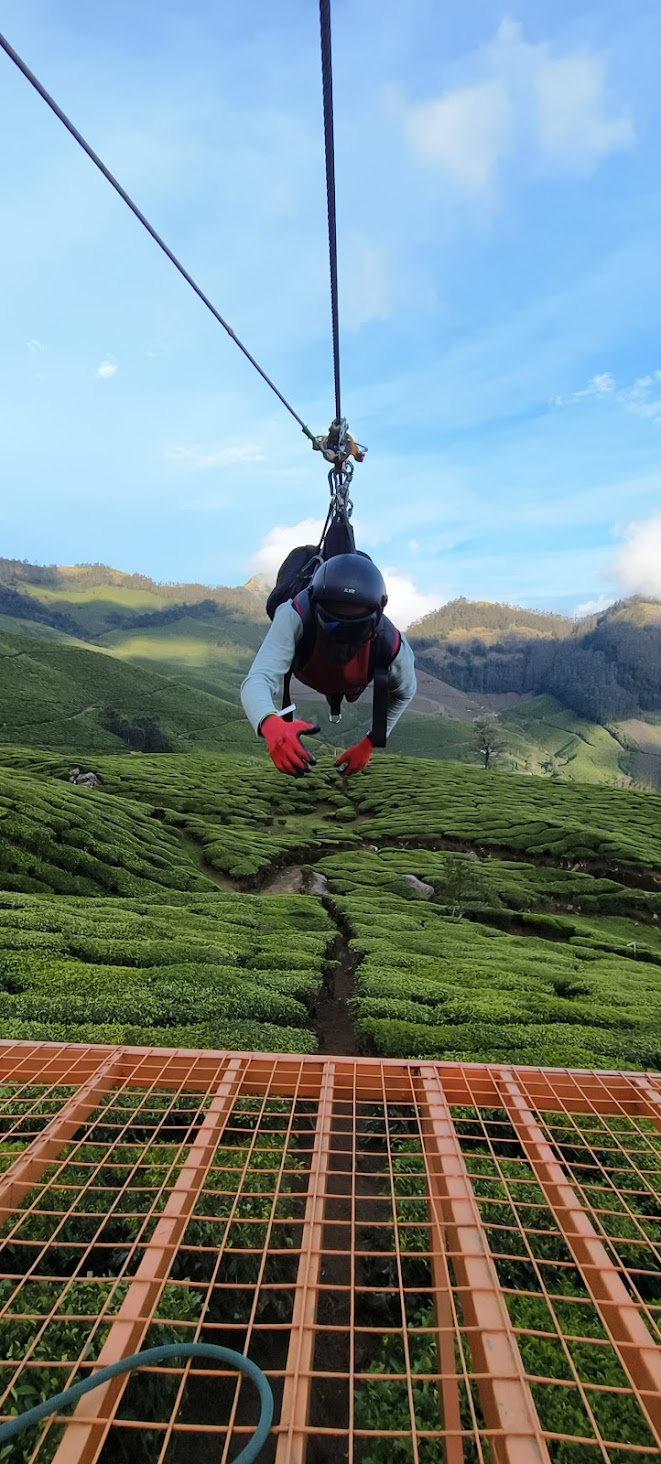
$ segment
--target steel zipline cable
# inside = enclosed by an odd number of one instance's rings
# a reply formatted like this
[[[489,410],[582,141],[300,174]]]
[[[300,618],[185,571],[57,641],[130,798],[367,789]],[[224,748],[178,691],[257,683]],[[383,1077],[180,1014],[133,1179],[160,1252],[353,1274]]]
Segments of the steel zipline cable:
[[[335,413],[337,422],[341,422],[339,324],[335,174],[332,65],[331,22],[330,0],[320,0],[320,21],[325,151],[329,250],[335,396]]]
[[[246,347],[187,270],[180,262],[129,195],[5,37],[0,32],[0,46],[37,92],[99,170],[202,302],[235,343],[311,441],[316,442],[315,436]]]
[[[341,412],[338,284],[332,66],[331,21],[331,0],[320,0],[320,28],[330,276],[335,404],[335,417],[327,437],[319,437],[314,434],[257,361],[106,165],[6,38],[0,32],[0,47],[14,64],[82,149],[172,264],[270,388],[316,449],[320,449],[327,460],[333,462],[335,474],[341,473],[345,486],[350,477],[347,464],[351,455],[362,461],[365,449],[354,452],[355,446]]]

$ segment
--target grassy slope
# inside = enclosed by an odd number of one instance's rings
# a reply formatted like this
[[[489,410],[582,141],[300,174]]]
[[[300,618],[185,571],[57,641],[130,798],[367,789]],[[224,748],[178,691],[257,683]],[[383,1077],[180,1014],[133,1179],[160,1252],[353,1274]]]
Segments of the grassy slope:
[[[0,711],[0,742],[66,749],[78,757],[123,746],[121,740],[103,726],[104,710],[110,707],[130,720],[136,717],[153,717],[179,751],[198,744],[214,747],[251,745],[253,735],[236,705],[122,661],[97,649],[81,649],[72,643],[1,635],[0,642],[3,693]]]
[[[356,1017],[363,1048],[380,1053],[584,1066],[661,1067],[661,943],[657,922],[661,893],[566,868],[581,843],[632,867],[650,887],[661,874],[661,801],[627,793],[485,774],[459,766],[384,758],[352,786],[337,782],[324,755],[314,777],[300,783],[275,776],[263,757],[182,756],[100,758],[102,790],[75,790],[62,781],[66,760],[30,749],[0,749],[0,849],[32,853],[48,886],[63,890],[63,876],[92,881],[80,894],[0,893],[0,1035],[8,1038],[293,1051],[314,1049],[310,1020],[339,915],[358,955]],[[25,1200],[19,1228],[13,1214],[6,1226],[5,1353],[11,1359],[34,1347],[29,1403],[59,1388],[64,1359],[99,1350],[89,1328],[119,1277],[118,1297],[136,1262],[148,1210],[155,1224],[201,1118],[199,1094],[178,1094],[175,1122],[159,1124],[169,1098],[151,1090],[143,1101],[130,1092],[107,1094],[90,1143],[77,1134],[78,1152],[63,1178],[82,1196],[53,1229],[52,1173]],[[454,1109],[460,1144],[544,1429],[582,1441],[560,1446],[563,1464],[582,1464],[594,1419],[607,1440],[653,1453],[654,1444],[589,1295],[501,1109]],[[254,1225],[265,1234],[273,1219],[273,1172],[284,1173],[278,1204],[281,1244],[305,1174],[305,1157],[289,1137],[290,1122],[276,1097],[266,1100],[269,1132],[253,1152],[250,1099],[238,1098],[228,1133],[244,1137],[219,1149],[185,1236],[181,1267],[159,1302],[159,1330],[198,1324],[201,1293],[218,1274],[218,1246],[226,1257],[234,1325],[248,1319],[254,1300]],[[374,1464],[398,1458],[388,1431],[411,1428],[407,1384],[385,1378],[401,1372],[401,1315],[387,1311],[396,1261],[413,1297],[410,1359],[417,1376],[439,1371],[428,1233],[427,1179],[416,1126],[393,1110],[392,1202],[364,1270],[365,1325],[373,1331],[373,1361],[355,1393],[357,1428],[386,1431],[365,1448]],[[621,1276],[652,1314],[658,1298],[658,1134],[649,1119],[544,1113],[543,1125],[573,1184],[586,1187]],[[331,891],[328,900],[236,893],[212,887],[180,835],[199,820],[213,830],[220,860],[254,854],[277,859],[301,842],[344,831],[354,848],[322,856]],[[565,867],[458,855],[415,846],[420,836],[440,844],[445,828],[468,838],[508,840],[520,852],[561,829]],[[63,1100],[60,1089],[5,1090],[1,1165],[5,1168]],[[425,1382],[414,1384],[418,1428],[439,1428],[438,1390]],[[59,1322],[48,1277],[79,1265],[83,1253],[84,1279],[67,1283]],[[379,1118],[364,1125],[375,1174],[388,1162]],[[283,1328],[282,1297],[292,1277],[276,1270],[276,1304],[262,1318]],[[405,872],[429,879],[436,897],[428,904],[403,882]],[[585,1390],[565,1388],[570,1360]],[[503,923],[531,920],[529,936]],[[462,920],[449,918],[461,887]],[[27,1402],[17,1387],[10,1398],[17,1411]],[[165,1411],[150,1382],[149,1407]],[[19,1457],[27,1464],[34,1452],[32,1437]],[[234,1196],[239,1174],[247,1200]]]
[[[73,570],[60,571],[62,582],[56,588],[23,583],[16,586],[44,606],[69,617],[78,624],[80,636],[85,639],[116,638],[119,643],[126,632],[130,635],[132,620],[136,617],[182,606],[182,618],[186,620],[186,609],[198,605],[201,601],[215,603],[215,611],[191,620],[202,640],[222,630],[224,639],[234,640],[241,646],[257,645],[261,636],[257,626],[266,624],[262,597],[244,588],[212,588],[204,586],[171,586],[145,581],[140,587],[125,582],[131,578],[110,570],[109,577],[96,584],[87,574],[76,575]],[[160,626],[157,633],[167,632],[168,626]]]
[[[252,750],[255,740],[238,703],[239,686],[253,653],[218,638],[218,627],[203,621],[209,637],[197,636],[198,622],[192,620],[187,627],[179,623],[125,636],[113,634],[114,655],[97,646],[89,649],[41,625],[38,638],[0,635],[0,660],[3,676],[3,703],[0,713],[0,740],[68,750],[73,757],[85,757],[122,747],[120,740],[102,725],[104,712],[109,706],[128,718],[151,716],[169,737],[175,750],[204,748]],[[501,716],[504,746],[498,763],[503,769],[557,772],[561,777],[597,782],[626,781],[618,760],[624,757],[622,748],[607,731],[581,722],[547,697],[520,704]],[[391,751],[426,757],[455,758],[474,764],[478,760],[472,724],[440,716],[408,715],[392,735]],[[370,713],[369,703],[346,710],[339,728],[329,725],[325,703],[300,700],[301,714],[321,724],[323,743],[339,750],[364,735]]]
[[[175,1045],[307,1050],[315,1044],[307,1026],[308,1008],[320,984],[324,952],[335,931],[317,902],[260,899],[219,890],[200,867],[180,833],[176,806],[170,821],[146,800],[111,792],[113,759],[102,760],[108,791],[72,787],[63,781],[65,762],[24,750],[0,771],[0,987],[0,1034],[5,1037],[31,1036],[35,1039],[157,1043]],[[173,804],[189,801],[175,771],[180,759],[162,759],[160,767],[170,775],[158,789]],[[209,765],[209,783],[219,780],[219,761]],[[230,807],[235,796],[233,778],[228,777],[226,798]]]
[[[201,713],[200,704],[190,709],[186,693],[171,692],[166,710],[176,747],[249,747],[250,738],[241,722],[238,700],[239,686],[267,626],[260,594],[245,589],[213,590],[199,586],[163,586],[92,566],[53,570],[49,585],[19,579],[16,586],[44,606],[67,616],[78,628],[78,635],[111,652],[116,658],[221,700],[212,729],[204,717],[192,716],[187,738],[183,733],[180,716],[184,707]],[[644,765],[625,750],[608,731],[583,723],[548,697],[528,699],[501,715],[503,747],[498,765],[502,768],[597,782],[628,782],[629,772],[649,778],[657,766],[649,757]],[[392,736],[392,750],[411,755],[479,762],[471,720],[409,713]],[[99,728],[96,714],[79,713],[89,700],[68,696],[65,717],[77,716],[72,745],[51,718],[44,720],[43,745],[80,747],[85,752],[108,750],[117,743]],[[340,728],[330,727],[324,704],[299,698],[303,715],[321,722],[323,741],[340,750],[363,734],[371,716],[368,704],[345,710]],[[548,632],[549,617],[506,607],[466,606],[460,601],[458,611],[488,629],[490,616],[532,634]],[[36,622],[17,621],[13,625],[42,640],[67,642],[61,631]],[[132,617],[171,609],[181,604],[181,612],[172,623],[133,627]],[[6,718],[5,737],[28,740],[27,718]],[[452,629],[458,608],[450,606],[436,614],[439,632]],[[216,609],[198,613],[197,606],[206,596],[214,600]],[[145,687],[144,701],[155,691],[153,683]],[[228,724],[222,736],[217,732],[220,722]],[[12,628],[11,618],[5,615],[2,622]],[[130,695],[132,712],[137,697]],[[69,647],[82,644],[70,638]],[[117,616],[126,622],[117,627]]]
[[[609,730],[581,720],[550,696],[527,698],[499,715],[499,738],[501,749],[497,757],[497,766],[502,771],[523,772],[562,778],[566,780],[627,786],[629,779],[626,756],[620,743]],[[443,716],[409,715],[395,731],[389,744],[391,751],[430,758],[455,759],[476,766],[481,760],[476,744],[473,723]]]
[[[29,715],[20,706],[4,718],[5,740],[30,741],[30,726],[42,726],[41,746],[80,748],[81,754],[109,750],[122,744],[100,726],[95,708],[89,715],[80,710],[91,702],[116,705],[126,716],[153,715],[177,747],[247,747],[253,738],[239,707],[239,685],[262,638],[266,622],[260,598],[244,590],[210,591],[204,587],[138,586],[122,583],[127,577],[110,571],[116,582],[88,583],[90,572],[73,568],[55,572],[60,582],[53,587],[21,582],[18,587],[48,609],[66,614],[77,627],[79,640],[45,624],[3,616],[0,631],[22,632],[52,646],[54,654],[34,653],[51,681],[47,707],[34,697],[34,677],[28,677],[28,661],[23,661],[25,701],[30,703]],[[186,607],[173,623],[132,627],[132,616],[171,610],[179,592],[195,612],[195,602],[207,595],[217,606],[206,614],[186,613]],[[108,653],[103,663],[107,684],[97,675],[90,690],[91,674],[88,663],[58,655],[55,643],[71,651],[88,645]],[[21,702],[18,673],[14,679],[13,700]],[[77,721],[72,729],[61,724],[74,715]],[[126,624],[117,628],[117,616],[125,618]],[[125,663],[125,676],[114,664]]]
[[[130,661],[161,674],[176,678],[218,696],[238,702],[240,684],[263,637],[264,626],[234,616],[211,614],[202,618],[192,618],[184,615],[172,624],[111,632],[103,636],[103,645],[123,660]]]
[[[66,644],[84,649],[90,649],[89,643],[83,639],[78,639],[55,627],[40,622],[0,613],[0,635],[22,636]]]
[[[626,760],[620,743],[609,729],[582,720],[550,696],[529,698],[502,714],[501,720],[504,745],[504,761],[516,771],[543,772],[572,781],[585,783],[602,782],[624,787],[628,782]]]

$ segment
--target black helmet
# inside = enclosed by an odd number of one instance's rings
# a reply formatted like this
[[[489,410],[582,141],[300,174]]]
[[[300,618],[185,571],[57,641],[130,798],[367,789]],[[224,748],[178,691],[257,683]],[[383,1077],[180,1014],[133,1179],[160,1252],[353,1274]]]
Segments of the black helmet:
[[[373,635],[380,621],[388,599],[383,578],[377,567],[367,555],[357,552],[334,556],[319,566],[314,575],[310,587],[310,594],[317,621],[322,630],[333,635],[334,639],[360,645]],[[357,616],[353,610],[356,605],[367,607],[367,613]]]

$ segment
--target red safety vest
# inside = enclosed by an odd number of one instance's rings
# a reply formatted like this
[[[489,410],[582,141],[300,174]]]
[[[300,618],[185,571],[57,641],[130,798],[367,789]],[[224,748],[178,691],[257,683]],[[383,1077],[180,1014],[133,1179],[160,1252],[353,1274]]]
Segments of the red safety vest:
[[[318,635],[310,656],[303,665],[299,667],[297,656],[295,664],[295,674],[300,682],[329,697],[338,695],[354,702],[368,686],[371,679],[370,665],[371,641],[359,647],[351,660],[343,665],[339,664],[325,654],[322,639]]]

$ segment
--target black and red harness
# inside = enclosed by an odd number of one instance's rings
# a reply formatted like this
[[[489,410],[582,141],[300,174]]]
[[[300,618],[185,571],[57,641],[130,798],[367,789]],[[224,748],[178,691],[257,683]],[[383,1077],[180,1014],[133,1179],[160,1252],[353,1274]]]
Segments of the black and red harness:
[[[290,704],[290,683],[293,675],[305,685],[326,695],[332,717],[339,718],[343,698],[351,703],[357,700],[371,682],[374,686],[371,737],[374,747],[386,746],[388,701],[388,672],[401,647],[401,634],[387,617],[382,617],[375,635],[363,645],[357,647],[351,659],[343,665],[336,663],[324,651],[323,636],[319,631],[309,590],[304,589],[290,601],[302,621],[303,633],[298,644],[293,664],[285,678],[283,696],[283,708]]]

